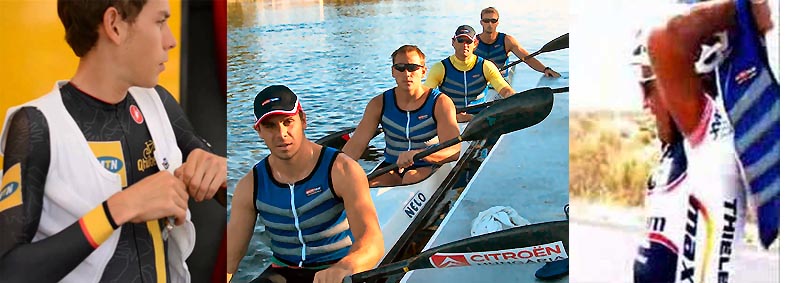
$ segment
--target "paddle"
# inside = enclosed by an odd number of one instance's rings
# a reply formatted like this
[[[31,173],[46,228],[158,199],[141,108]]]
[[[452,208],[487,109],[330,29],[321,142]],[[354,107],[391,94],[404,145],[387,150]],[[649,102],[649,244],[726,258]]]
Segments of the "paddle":
[[[438,151],[461,142],[485,139],[490,136],[497,136],[532,126],[542,121],[550,114],[553,104],[554,97],[551,88],[546,87],[528,90],[506,98],[477,114],[474,119],[470,121],[463,133],[459,136],[428,148],[414,156],[414,163]],[[395,163],[377,170],[368,175],[369,180],[395,169],[399,166]]]
[[[570,34],[566,33],[545,44],[541,49],[529,55],[525,58],[529,57],[533,57],[537,55],[542,53],[554,51],[567,48],[569,47],[569,35]],[[521,62],[524,62],[524,58],[513,62],[499,69],[501,71],[505,70]]]
[[[334,148],[342,150],[341,149],[350,138],[350,134],[355,130],[355,127],[349,127],[333,133],[327,135],[321,138],[316,141],[317,144]]]
[[[464,239],[445,244],[428,250],[408,259],[390,264],[371,270],[345,277],[344,283],[355,283],[372,281],[387,276],[405,273],[412,270],[432,268],[443,268],[476,265],[511,264],[520,264],[546,262],[568,259],[568,221],[554,221],[518,227]]]
[[[497,101],[500,101],[498,100],[495,100],[491,101],[479,104],[467,106],[463,108],[457,110],[457,113],[468,112],[474,109],[478,109],[482,108],[487,107],[493,104]],[[565,87],[561,88],[551,89],[552,93],[560,93],[567,92],[569,91],[569,87]]]

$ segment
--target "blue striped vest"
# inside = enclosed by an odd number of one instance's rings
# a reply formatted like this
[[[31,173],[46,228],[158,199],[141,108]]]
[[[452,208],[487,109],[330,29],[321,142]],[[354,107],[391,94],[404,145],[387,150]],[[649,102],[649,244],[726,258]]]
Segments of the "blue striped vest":
[[[425,143],[437,136],[437,124],[434,115],[434,108],[438,97],[441,93],[436,89],[431,89],[426,99],[422,106],[417,110],[408,112],[401,109],[397,106],[394,88],[383,92],[383,106],[381,120],[381,124],[384,131],[386,146],[384,154],[386,163],[396,163],[398,155],[405,151],[417,149],[423,149],[429,146]],[[415,166],[426,166],[432,164],[424,161],[414,162]]]
[[[735,29],[729,31],[729,45],[731,50],[727,59],[719,66],[718,73],[720,88],[729,118],[735,130],[735,144],[749,184],[752,198],[756,205],[759,222],[759,235],[763,246],[768,247],[777,236],[779,231],[780,181],[780,88],[770,69],[762,37],[758,33],[752,14],[750,1],[738,0],[736,4],[737,11],[736,18],[738,25]]]
[[[505,45],[505,34],[500,32],[497,36],[495,41],[491,44],[485,44],[480,38],[480,35],[476,35],[479,40],[479,43],[473,53],[476,55],[492,62],[496,65],[496,67],[501,69],[507,63],[508,57],[508,52]],[[506,77],[507,75],[507,69],[501,74]]]
[[[487,85],[487,81],[484,75],[483,65],[484,59],[477,56],[477,61],[474,67],[468,71],[460,71],[454,67],[449,57],[442,60],[445,70],[444,78],[438,88],[442,92],[452,99],[457,109],[470,105],[483,103],[485,99],[485,95],[484,91]]]
[[[293,184],[282,184],[272,178],[272,171],[266,158],[255,165],[254,170],[255,181],[254,192],[256,208],[265,226],[265,231],[271,240],[271,249],[278,260],[288,264],[302,267],[307,264],[336,261],[347,255],[353,240],[342,201],[338,198],[333,190],[330,172],[338,151],[332,148],[322,147],[321,155],[311,174],[306,178]]]

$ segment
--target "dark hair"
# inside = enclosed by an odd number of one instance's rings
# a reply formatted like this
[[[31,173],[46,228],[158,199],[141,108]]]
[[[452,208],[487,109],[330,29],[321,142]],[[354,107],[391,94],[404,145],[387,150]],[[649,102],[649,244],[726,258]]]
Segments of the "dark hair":
[[[486,13],[495,13],[499,18],[499,14],[495,7],[488,7],[481,10],[480,18],[481,17]]]
[[[98,27],[102,22],[104,13],[108,8],[113,7],[119,11],[122,20],[133,23],[148,0],[58,0],[57,8],[59,17],[65,29],[65,38],[67,42],[78,57],[82,57],[91,50],[98,40]]]
[[[423,66],[425,62],[425,55],[417,46],[413,45],[403,45],[391,54],[392,62],[393,64],[397,54],[406,54],[410,52],[416,52],[419,56],[422,62]]]

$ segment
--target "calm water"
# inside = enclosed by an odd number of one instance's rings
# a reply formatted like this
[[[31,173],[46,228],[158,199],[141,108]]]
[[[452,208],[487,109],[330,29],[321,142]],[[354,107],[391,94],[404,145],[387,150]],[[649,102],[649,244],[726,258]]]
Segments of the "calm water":
[[[359,3],[288,2],[280,1],[228,3],[228,67],[227,122],[230,198],[237,181],[257,162],[268,154],[268,150],[251,127],[254,122],[251,103],[255,95],[263,88],[275,84],[284,84],[291,88],[300,98],[308,119],[307,137],[314,140],[345,127],[354,127],[361,117],[368,101],[374,96],[395,85],[389,69],[391,64],[390,54],[402,44],[416,44],[426,54],[428,67],[453,53],[450,39],[458,25],[467,24],[480,31],[479,10],[492,5],[500,10],[500,25],[498,30],[513,35],[531,53],[550,40],[568,31],[568,7],[566,1],[499,1],[498,5],[491,2],[428,1],[363,1]],[[251,280],[265,269],[270,252],[259,237],[263,229],[260,225],[255,231],[254,241],[240,267],[236,282]],[[519,91],[533,87],[540,75],[522,63],[517,69],[513,87]],[[568,50],[539,55],[538,59],[558,71],[568,71]],[[361,165],[366,169],[373,167],[376,162],[365,162]],[[382,146],[382,139],[373,140],[373,145]]]

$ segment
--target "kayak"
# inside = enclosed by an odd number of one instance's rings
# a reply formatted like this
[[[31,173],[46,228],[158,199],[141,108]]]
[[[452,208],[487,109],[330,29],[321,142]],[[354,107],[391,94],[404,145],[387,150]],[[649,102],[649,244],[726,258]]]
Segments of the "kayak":
[[[472,222],[481,212],[495,206],[509,206],[532,223],[537,223],[565,219],[564,207],[568,200],[568,173],[567,134],[568,114],[567,94],[555,94],[555,105],[550,116],[537,126],[501,136],[452,206],[426,243],[420,243],[423,251],[430,250],[443,244],[470,237]],[[533,274],[542,264],[518,265],[493,263],[493,266],[475,266],[457,269],[440,269],[412,271],[401,278],[394,276],[388,281],[413,282],[537,282]],[[557,88],[568,86],[568,72],[561,72],[561,78],[541,77],[536,86]],[[565,278],[554,282],[567,282]],[[527,151],[529,147],[536,150]]]
[[[436,171],[427,178],[415,184],[386,187],[371,187],[371,193],[384,239],[385,255],[386,262],[392,261],[408,242],[418,228],[408,229],[416,219],[416,215],[423,209],[433,209],[439,203],[433,203],[428,208],[428,202],[435,193],[440,190],[444,193],[449,190],[458,178],[461,168],[476,157],[475,151],[478,146],[472,147],[470,142],[461,142],[461,154],[458,160],[441,165]],[[500,97],[494,89],[489,87],[486,96],[488,101],[494,100]],[[458,123],[462,133],[468,123]],[[508,78],[508,83],[512,82],[512,69]]]

